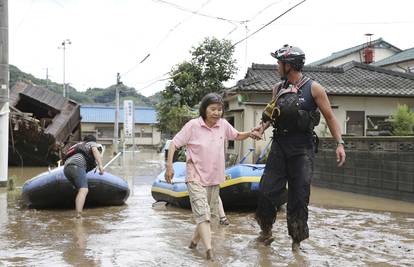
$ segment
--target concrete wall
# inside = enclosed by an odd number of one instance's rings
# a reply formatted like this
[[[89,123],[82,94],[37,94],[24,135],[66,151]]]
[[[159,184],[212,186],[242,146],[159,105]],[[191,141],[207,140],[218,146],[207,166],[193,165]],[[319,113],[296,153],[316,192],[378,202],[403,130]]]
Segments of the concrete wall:
[[[350,137],[345,139],[347,157],[346,164],[342,167],[337,167],[335,152],[336,144],[332,138],[321,138],[320,141],[319,151],[315,157],[313,184],[319,186],[338,190],[383,197],[406,201],[414,202],[414,137]]]

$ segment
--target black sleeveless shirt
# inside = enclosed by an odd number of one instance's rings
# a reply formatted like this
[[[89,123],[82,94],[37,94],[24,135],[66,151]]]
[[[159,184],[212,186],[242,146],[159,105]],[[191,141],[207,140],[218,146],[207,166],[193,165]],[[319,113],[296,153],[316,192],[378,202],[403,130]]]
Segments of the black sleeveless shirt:
[[[318,108],[316,103],[313,98],[311,90],[314,80],[309,80],[300,88],[298,92],[299,100],[299,109],[309,111],[314,111]],[[276,139],[281,142],[293,144],[309,144],[309,145],[313,144],[313,135],[311,131],[307,132],[296,132],[283,135],[278,134],[276,128],[273,132]]]

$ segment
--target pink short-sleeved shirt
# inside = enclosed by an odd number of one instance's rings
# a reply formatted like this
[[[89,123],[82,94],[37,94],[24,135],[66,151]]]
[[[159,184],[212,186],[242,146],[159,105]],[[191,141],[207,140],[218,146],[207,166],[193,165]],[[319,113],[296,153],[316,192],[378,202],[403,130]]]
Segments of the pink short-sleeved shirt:
[[[224,146],[226,140],[233,140],[237,137],[239,132],[224,119],[220,119],[212,128],[208,128],[201,116],[200,118],[193,119],[186,123],[182,129],[177,133],[173,139],[173,142],[176,148],[186,145],[187,147],[186,155],[187,159],[187,181],[196,181],[205,186],[217,185],[225,181],[225,159]]]

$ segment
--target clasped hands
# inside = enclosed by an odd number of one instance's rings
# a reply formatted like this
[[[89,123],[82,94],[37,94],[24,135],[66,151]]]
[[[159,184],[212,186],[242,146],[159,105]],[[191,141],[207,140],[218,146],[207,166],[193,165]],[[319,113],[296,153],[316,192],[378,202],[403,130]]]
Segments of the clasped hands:
[[[264,127],[263,129],[262,125],[260,125],[252,129],[251,130],[249,134],[249,137],[255,140],[261,140],[262,138],[262,136],[264,132]]]

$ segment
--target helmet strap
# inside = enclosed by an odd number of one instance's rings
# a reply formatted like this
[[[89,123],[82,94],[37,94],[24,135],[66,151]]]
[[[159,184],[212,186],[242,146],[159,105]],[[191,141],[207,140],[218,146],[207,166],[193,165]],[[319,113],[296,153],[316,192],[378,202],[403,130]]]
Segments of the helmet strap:
[[[287,65],[284,61],[283,63],[283,76],[280,78],[285,81],[289,80],[288,79],[288,76],[291,70],[291,67],[287,72],[286,69],[286,65]]]

